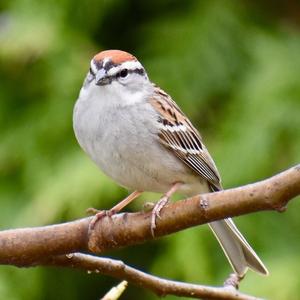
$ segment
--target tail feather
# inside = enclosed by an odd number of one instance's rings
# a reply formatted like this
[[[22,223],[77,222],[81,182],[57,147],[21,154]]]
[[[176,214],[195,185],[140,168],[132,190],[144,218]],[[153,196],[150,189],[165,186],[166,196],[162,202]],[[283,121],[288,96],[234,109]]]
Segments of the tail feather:
[[[248,268],[250,268],[264,275],[268,275],[268,271],[260,259],[252,248],[246,240],[239,231],[236,226],[231,219],[226,219],[224,220],[216,221],[209,224],[210,227],[215,235],[221,246],[234,271],[240,276],[244,276]]]

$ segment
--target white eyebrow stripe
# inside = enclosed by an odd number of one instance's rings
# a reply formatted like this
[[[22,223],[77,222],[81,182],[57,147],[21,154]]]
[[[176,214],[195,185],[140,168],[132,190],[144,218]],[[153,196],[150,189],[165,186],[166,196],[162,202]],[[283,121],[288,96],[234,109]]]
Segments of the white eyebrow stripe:
[[[95,63],[94,59],[92,59],[90,65],[91,70],[94,74],[95,75],[98,71],[98,69]]]
[[[116,66],[111,68],[107,73],[109,76],[113,76],[117,74],[117,73],[123,69],[133,70],[138,69],[143,69],[143,66],[137,61],[128,61]]]

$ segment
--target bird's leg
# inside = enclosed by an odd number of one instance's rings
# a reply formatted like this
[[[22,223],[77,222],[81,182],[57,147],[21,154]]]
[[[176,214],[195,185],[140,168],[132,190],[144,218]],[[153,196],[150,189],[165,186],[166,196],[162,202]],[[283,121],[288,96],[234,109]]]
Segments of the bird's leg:
[[[173,184],[169,191],[167,191],[164,195],[155,205],[152,211],[151,218],[151,228],[150,226],[152,236],[154,237],[154,231],[156,227],[156,220],[157,218],[161,219],[160,214],[161,211],[168,202],[170,198],[178,189],[182,184],[181,182],[177,182]]]
[[[102,210],[97,212],[94,216],[90,223],[89,228],[92,229],[93,229],[98,220],[105,216],[109,216],[110,217],[120,211],[131,202],[143,193],[142,191],[135,191],[121,201],[109,210]]]

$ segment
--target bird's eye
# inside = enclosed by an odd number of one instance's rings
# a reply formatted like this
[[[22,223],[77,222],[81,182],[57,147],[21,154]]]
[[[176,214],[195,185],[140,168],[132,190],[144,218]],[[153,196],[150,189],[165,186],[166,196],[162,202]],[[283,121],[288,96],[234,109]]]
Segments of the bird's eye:
[[[128,69],[124,69],[120,71],[119,74],[120,77],[123,78],[127,77],[128,73]]]

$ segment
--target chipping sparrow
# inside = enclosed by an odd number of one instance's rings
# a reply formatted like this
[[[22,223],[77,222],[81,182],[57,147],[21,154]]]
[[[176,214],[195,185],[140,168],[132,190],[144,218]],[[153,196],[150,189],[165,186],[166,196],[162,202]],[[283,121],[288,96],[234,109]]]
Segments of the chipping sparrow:
[[[214,162],[206,148],[199,133],[169,95],[149,80],[146,71],[137,59],[131,54],[117,50],[109,50],[98,53],[92,60],[90,67],[74,109],[73,124],[76,138],[83,149],[104,172],[122,186],[135,191],[108,212],[112,214],[120,210],[144,191],[158,192],[165,194],[153,209],[151,231],[155,230],[155,220],[160,211],[173,193],[178,192],[190,196],[222,189],[220,177]],[[239,231],[231,219],[220,220],[209,224],[220,244],[233,269],[238,275],[243,276],[249,267],[262,274],[268,274],[267,269]],[[104,215],[100,213],[98,217]]]

